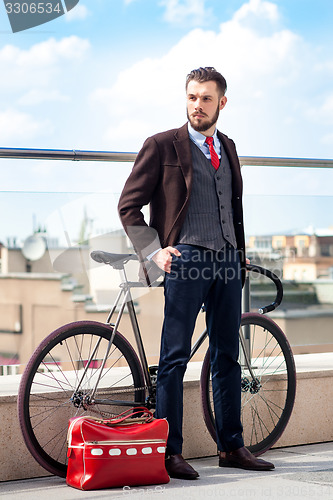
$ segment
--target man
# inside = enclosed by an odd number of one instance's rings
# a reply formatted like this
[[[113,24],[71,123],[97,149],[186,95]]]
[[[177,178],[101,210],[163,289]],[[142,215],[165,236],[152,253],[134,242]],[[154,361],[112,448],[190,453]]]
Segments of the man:
[[[240,417],[241,407],[240,368],[237,360],[239,347],[238,335],[241,311],[241,290],[245,275],[245,251],[242,206],[242,182],[239,162],[233,141],[215,129],[219,114],[226,104],[226,80],[213,67],[195,69],[187,76],[186,87],[188,123],[180,128],[161,133],[147,139],[138,155],[132,171],[126,183],[119,202],[119,213],[123,225],[142,261],[146,258],[153,260],[160,270],[165,272],[165,306],[157,384],[156,417],[169,419],[169,435],[166,453],[166,468],[171,477],[194,480],[199,474],[182,458],[183,378],[189,357],[192,335],[197,315],[204,303],[211,356],[212,378],[219,461],[220,467],[235,467],[253,470],[272,470],[274,465],[256,458],[244,447]],[[140,209],[150,203],[150,222],[148,228]],[[151,276],[146,272],[147,280]]]

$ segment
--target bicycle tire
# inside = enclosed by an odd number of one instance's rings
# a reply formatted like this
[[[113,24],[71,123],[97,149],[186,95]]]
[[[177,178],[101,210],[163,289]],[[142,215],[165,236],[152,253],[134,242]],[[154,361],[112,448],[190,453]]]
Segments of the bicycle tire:
[[[241,379],[242,389],[242,419],[244,439],[244,444],[254,455],[259,456],[273,446],[281,436],[290,418],[294,403],[296,391],[296,373],[293,355],[288,341],[283,332],[272,319],[256,313],[243,313],[241,321],[241,328],[249,326],[251,342],[251,365],[260,387],[256,381],[252,384],[246,363],[241,363],[242,373]],[[201,396],[204,419],[208,430],[212,437],[216,442],[216,433],[210,370],[210,354],[208,348],[203,364],[201,375]]]
[[[65,477],[67,469],[67,438],[68,422],[71,417],[83,415],[101,415],[105,418],[116,415],[128,408],[119,404],[115,399],[115,405],[88,405],[87,400],[93,387],[113,329],[112,326],[92,321],[78,321],[60,327],[45,338],[33,353],[22,376],[18,397],[18,416],[24,440],[30,452],[40,465],[53,474]],[[94,398],[112,398],[112,393],[119,401],[119,393],[123,401],[145,403],[144,377],[138,357],[131,345],[118,331],[114,337],[113,343]],[[86,376],[82,381],[79,391],[75,390],[83,372]],[[89,368],[85,370],[89,360]]]

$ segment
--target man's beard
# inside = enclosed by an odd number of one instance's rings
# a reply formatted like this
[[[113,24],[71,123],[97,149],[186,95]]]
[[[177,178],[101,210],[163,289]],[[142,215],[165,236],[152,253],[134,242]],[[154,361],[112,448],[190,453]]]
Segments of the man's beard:
[[[218,119],[220,110],[219,109],[219,105],[216,110],[215,114],[211,120],[206,120],[202,119],[201,123],[199,124],[193,121],[195,117],[190,117],[190,116],[187,109],[187,117],[193,129],[199,132],[203,132],[209,129],[214,125],[215,125]]]

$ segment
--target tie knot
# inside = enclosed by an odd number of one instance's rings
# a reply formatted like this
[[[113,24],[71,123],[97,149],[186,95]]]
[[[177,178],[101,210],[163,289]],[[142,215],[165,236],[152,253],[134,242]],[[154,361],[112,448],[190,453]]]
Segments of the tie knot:
[[[205,143],[206,142],[210,147],[213,143],[213,139],[214,141],[213,137],[206,137]]]

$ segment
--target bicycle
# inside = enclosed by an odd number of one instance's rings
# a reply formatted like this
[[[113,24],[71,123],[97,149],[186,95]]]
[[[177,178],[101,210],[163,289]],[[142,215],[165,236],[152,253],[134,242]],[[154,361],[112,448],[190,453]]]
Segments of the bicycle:
[[[138,258],[135,254],[115,254],[99,251],[90,253],[94,260],[120,270],[123,278],[118,295],[105,324],[94,321],[78,321],[62,326],[47,336],[35,350],[26,367],[20,383],[18,399],[18,413],[21,428],[26,445],[38,463],[51,473],[62,477],[66,476],[66,439],[69,418],[83,414],[98,414],[104,418],[119,414],[127,407],[144,406],[154,409],[157,372],[157,366],[149,366],[147,360],[130,290],[143,284],[126,280],[125,263]],[[281,303],[283,291],[281,282],[275,274],[258,266],[249,266],[248,270],[260,273],[272,280],[276,287],[276,298],[271,304],[262,308],[259,313],[247,312],[242,314],[240,333],[240,362],[242,369],[242,417],[245,444],[254,455],[259,455],[271,447],[282,434],[290,418],[295,398],[296,374],[292,351],[284,334],[272,319],[263,315],[273,310]],[[216,440],[210,373],[209,348],[203,362],[200,383],[204,420],[212,438]],[[123,335],[117,331],[125,306],[127,307],[137,345],[137,353]],[[192,348],[190,360],[206,339],[208,333],[205,329]],[[115,323],[110,321],[120,305]]]

